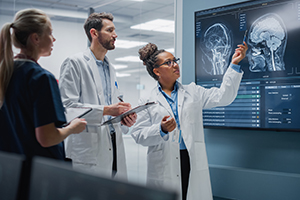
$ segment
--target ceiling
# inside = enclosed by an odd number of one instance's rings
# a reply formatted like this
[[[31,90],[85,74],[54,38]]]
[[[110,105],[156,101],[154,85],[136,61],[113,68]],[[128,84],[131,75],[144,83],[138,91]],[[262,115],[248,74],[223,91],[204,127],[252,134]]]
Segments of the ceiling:
[[[25,7],[36,7],[42,9],[50,16],[52,20],[57,20],[74,21],[84,23],[88,13],[90,12],[90,8],[93,8],[95,12],[111,12],[114,16],[114,23],[116,27],[116,31],[118,36],[117,40],[130,40],[144,42],[152,42],[158,45],[159,48],[167,49],[174,48],[174,33],[167,33],[152,31],[147,31],[132,29],[129,27],[131,26],[157,19],[174,20],[174,0],[146,0],[142,1],[134,0],[0,0],[0,13],[10,15],[14,14],[14,10],[19,10]],[[113,64],[123,64],[128,65],[128,68],[116,70],[119,73],[134,73],[139,72],[142,67],[141,62],[121,62],[115,61],[116,58],[126,56],[138,56],[137,51],[141,46],[128,49],[124,49],[118,48],[108,53],[109,58]]]

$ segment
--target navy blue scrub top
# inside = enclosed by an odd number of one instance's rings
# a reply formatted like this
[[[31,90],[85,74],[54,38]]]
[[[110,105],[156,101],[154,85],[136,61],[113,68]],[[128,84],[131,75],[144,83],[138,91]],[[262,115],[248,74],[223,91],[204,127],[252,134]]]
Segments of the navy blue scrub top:
[[[62,104],[57,82],[54,76],[35,62],[30,60],[23,60],[19,59],[14,61],[14,72],[6,92],[4,103],[0,111],[0,150],[22,154],[26,155],[27,157],[40,156],[63,160],[65,157],[63,142],[54,146],[46,148],[41,146],[37,140],[35,134],[35,128],[52,123],[55,123],[55,127],[61,127],[66,121],[64,113],[64,108]]]

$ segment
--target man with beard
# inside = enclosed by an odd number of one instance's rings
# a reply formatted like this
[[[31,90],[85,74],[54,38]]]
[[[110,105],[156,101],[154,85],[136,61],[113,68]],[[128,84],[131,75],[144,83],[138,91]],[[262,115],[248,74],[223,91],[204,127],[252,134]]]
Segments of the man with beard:
[[[129,128],[136,122],[136,113],[124,118],[121,123],[112,124],[101,126],[99,125],[113,116],[119,115],[132,108],[129,103],[119,102],[119,90],[115,72],[106,55],[107,51],[115,49],[115,41],[117,37],[112,14],[108,13],[94,13],[89,16],[84,25],[84,29],[91,44],[89,48],[85,51],[69,57],[63,63],[61,67],[59,86],[63,103],[65,107],[90,107],[94,109],[85,116],[87,123],[86,130],[74,137],[70,137],[65,141],[66,157],[72,160],[74,169],[82,169],[91,172],[95,172],[104,176],[125,179],[127,178],[127,173],[122,132],[127,133]]]

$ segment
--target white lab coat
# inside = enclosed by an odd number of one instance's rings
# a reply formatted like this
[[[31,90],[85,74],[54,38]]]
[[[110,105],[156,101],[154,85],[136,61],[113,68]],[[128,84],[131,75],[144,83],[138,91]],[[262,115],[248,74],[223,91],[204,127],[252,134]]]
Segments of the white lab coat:
[[[209,172],[206,150],[204,139],[202,109],[228,105],[235,99],[243,73],[239,73],[229,67],[223,78],[223,82],[220,88],[216,88],[206,89],[193,83],[186,85],[182,85],[178,82],[178,112],[182,135],[189,154],[191,167],[187,199],[190,200],[212,200],[212,195]],[[158,187],[172,189],[178,192],[181,199],[181,180],[180,157],[180,150],[178,140],[178,132],[177,128],[162,138],[160,134],[160,126],[162,118],[167,115],[174,117],[173,113],[168,103],[162,93],[155,87],[148,98],[141,99],[139,103],[143,104],[147,102],[156,101],[158,104],[151,107],[138,113],[136,124],[133,127],[131,134],[137,143],[148,147],[147,164],[147,184]]]
[[[95,172],[104,176],[111,177],[112,171],[113,153],[109,129],[107,125],[103,126],[100,126],[101,122],[105,121],[105,117],[103,116],[103,112],[105,101],[99,72],[95,61],[89,49],[88,48],[85,52],[77,54],[66,59],[63,63],[61,67],[59,86],[64,106],[69,107],[91,107],[94,109],[84,117],[87,122],[87,126],[86,130],[79,134],[71,134],[65,141],[66,157],[72,159],[74,168],[86,170],[91,172]],[[122,126],[118,123],[113,125],[116,131],[117,157],[117,171],[116,178],[127,179],[127,173],[123,140],[121,132],[128,133],[128,127]],[[112,103],[117,103],[118,101],[117,97],[119,94],[117,81],[114,68],[109,64],[111,83],[111,99]]]

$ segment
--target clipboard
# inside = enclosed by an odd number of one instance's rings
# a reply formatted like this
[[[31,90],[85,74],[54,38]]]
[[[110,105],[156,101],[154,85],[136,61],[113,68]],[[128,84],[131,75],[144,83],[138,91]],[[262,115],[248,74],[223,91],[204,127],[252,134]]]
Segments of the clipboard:
[[[146,109],[151,106],[156,104],[156,102],[149,102],[143,105],[140,105],[130,110],[123,113],[122,114],[112,118],[102,123],[101,126],[104,125],[111,123],[116,123],[121,122],[122,119],[127,116],[133,113],[137,113],[145,109]]]
[[[69,124],[70,122],[76,118],[80,118],[87,114],[88,113],[92,111],[92,108],[88,107],[69,107],[65,108],[65,114],[66,120],[67,122],[62,126],[65,126]]]

